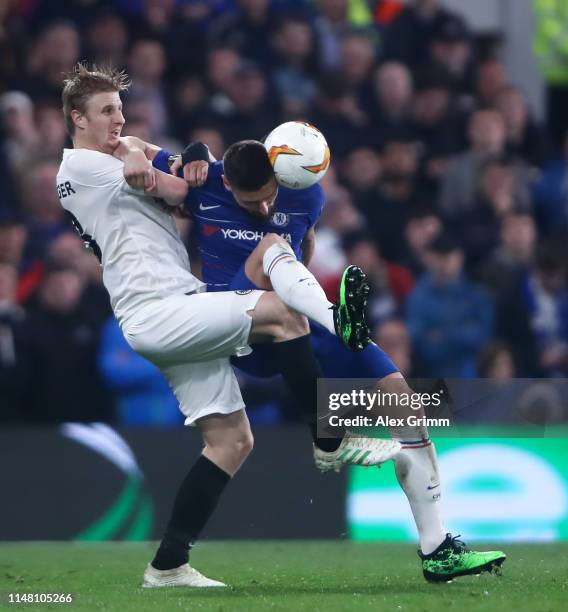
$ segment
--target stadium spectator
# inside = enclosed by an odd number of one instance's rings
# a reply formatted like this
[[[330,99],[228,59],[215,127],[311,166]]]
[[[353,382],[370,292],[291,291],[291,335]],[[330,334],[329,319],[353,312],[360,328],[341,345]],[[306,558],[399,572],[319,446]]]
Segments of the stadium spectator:
[[[334,153],[334,157],[340,159],[359,146],[369,144],[371,140],[367,130],[368,117],[359,107],[356,99],[344,82],[342,72],[329,72],[322,75],[318,84],[318,94],[309,115],[309,121],[320,129],[325,135],[330,148]]]
[[[50,23],[39,34],[29,52],[27,68],[28,73],[22,80],[23,88],[34,100],[47,99],[55,102],[59,101],[61,88],[62,74],[69,72],[80,58],[80,36],[78,28],[70,21],[63,20]]]
[[[271,99],[268,82],[258,66],[245,61],[237,65],[230,75],[225,85],[226,96],[222,104],[217,104],[208,116],[208,121],[218,126],[225,142],[230,143],[248,138],[259,140],[269,133],[278,122],[278,113],[277,102]]]
[[[344,236],[343,241],[343,246],[348,261],[360,267],[366,271],[371,290],[368,306],[368,322],[373,326],[382,321],[397,315],[413,287],[414,280],[410,272],[405,268],[382,257],[375,240],[369,235],[363,232],[357,232]]]
[[[206,80],[211,93],[214,96],[219,93],[226,93],[227,86],[231,81],[234,74],[242,60],[242,58],[236,50],[229,46],[218,46],[212,48],[207,55],[206,70]]]
[[[414,290],[408,298],[406,319],[412,336],[414,348],[421,372],[426,376],[469,377],[475,375],[475,360],[478,350],[492,337],[493,315],[493,304],[485,290],[468,279],[463,272],[464,253],[458,242],[450,234],[443,234],[430,244],[427,259],[428,272],[419,279]]]
[[[187,137],[191,130],[201,125],[204,121],[203,117],[206,115],[207,107],[207,89],[203,79],[196,75],[184,75],[177,81],[173,90],[171,113],[171,122],[177,137],[183,136]],[[141,139],[147,142],[144,138]],[[131,120],[129,117],[129,124]]]
[[[0,258],[0,387],[2,400],[0,404],[0,422],[24,422],[28,416],[26,412],[29,402],[29,394],[34,384],[32,373],[31,355],[26,345],[28,337],[26,326],[26,314],[24,310],[17,302],[18,271],[15,265],[3,262]]]
[[[568,182],[568,130],[565,135],[562,154],[556,158],[549,161],[544,165],[542,173],[533,186],[533,192],[535,204],[535,212],[540,231],[546,236],[565,235],[568,228],[568,192],[567,188]]]
[[[515,169],[514,160],[508,156],[501,156],[487,159],[483,164],[480,170],[479,182],[476,189],[475,200],[472,208],[459,215],[451,226],[453,231],[459,239],[464,249],[469,267],[476,266],[487,253],[495,249],[499,240],[501,221],[507,215],[514,212],[527,212],[531,211],[515,200]]]
[[[469,122],[468,130],[469,148],[452,159],[442,183],[439,203],[442,211],[448,218],[454,218],[475,206],[476,186],[477,178],[484,163],[490,158],[501,155],[505,151],[506,135],[505,123],[499,112],[492,110],[482,110],[474,113]],[[529,206],[530,198],[529,186],[530,174],[527,166],[521,159],[514,159],[515,200],[520,208],[525,208]]]
[[[386,29],[383,53],[385,59],[399,61],[413,68],[422,63],[428,55],[429,46],[435,32],[440,23],[453,15],[442,7],[441,0],[412,0]]]
[[[495,104],[505,121],[506,131],[506,142],[507,150],[534,165],[540,165],[544,159],[546,151],[546,136],[544,131],[530,115],[525,98],[520,90],[511,86],[507,86],[497,94]]]
[[[368,110],[372,107],[372,89],[370,84],[372,72],[376,58],[376,52],[374,42],[367,34],[358,31],[346,34],[341,38],[340,55],[340,69],[349,88],[355,95],[360,108]]]
[[[509,346],[505,342],[496,341],[488,344],[481,349],[477,356],[476,372],[478,377],[483,378],[488,378],[500,381],[510,381],[516,377],[516,370],[512,352]]]
[[[27,162],[40,158],[53,159],[58,157],[65,146],[67,142],[67,135],[65,123],[60,108],[53,103],[48,102],[44,103],[40,102],[36,107],[35,112],[36,134],[37,132],[38,142],[42,144],[29,153]]]
[[[406,252],[401,262],[412,272],[415,277],[421,276],[426,270],[426,263],[429,244],[443,232],[443,225],[442,221],[434,207],[428,205],[419,204],[408,211],[405,223],[403,234]]]
[[[429,47],[430,55],[433,65],[443,71],[451,84],[451,90],[459,97],[461,106],[471,107],[473,103],[473,88],[474,60],[470,34],[464,21],[459,16],[447,16],[438,21],[433,31]]]
[[[389,260],[400,261],[404,255],[405,249],[404,242],[401,238],[406,217],[409,211],[419,200],[424,201],[427,197],[419,175],[419,161],[416,143],[392,140],[386,143],[380,156],[381,174],[375,190],[364,198],[359,198],[359,203],[367,219],[370,232],[377,241],[384,256]]]
[[[11,168],[15,171],[19,171],[25,162],[37,148],[39,137],[34,122],[34,106],[30,97],[25,93],[18,91],[10,91],[0,95],[0,122],[3,138],[2,148]]]
[[[523,275],[527,273],[532,265],[536,246],[537,231],[533,217],[529,213],[510,212],[503,217],[500,230],[500,240],[498,246],[482,261],[477,270],[476,277],[485,286],[491,290],[497,299],[508,294]]]
[[[341,55],[340,42],[341,36],[351,30],[348,13],[348,0],[318,0],[318,13],[315,20],[315,27],[318,41],[317,46],[319,58],[319,65],[325,72],[339,69]]]
[[[112,65],[121,67],[126,64],[128,40],[128,32],[125,22],[117,15],[111,12],[103,12],[88,26],[86,34],[86,42],[89,56],[96,65]]]
[[[7,212],[0,217],[0,262],[12,265],[18,270],[17,303],[24,304],[39,284],[43,273],[44,264],[42,260],[33,256],[33,248],[29,241],[29,231],[21,215],[15,212]]]
[[[333,183],[329,188],[324,188],[326,195],[326,204],[316,228],[316,245],[310,268],[317,276],[329,299],[333,300],[337,295],[341,274],[347,262],[346,256],[342,246],[343,237],[362,228],[364,223],[364,218],[354,205],[348,190]]]
[[[402,320],[393,318],[384,321],[375,327],[373,335],[374,340],[390,357],[395,364],[406,378],[413,376],[412,350],[412,344],[408,328]]]
[[[381,174],[380,156],[375,150],[369,147],[360,147],[350,152],[346,158],[342,168],[342,177],[353,194],[355,202],[360,209],[365,209],[367,198],[372,198],[375,190],[379,182]]]
[[[50,241],[67,229],[69,226],[59,202],[58,194],[55,188],[57,172],[57,166],[56,162],[48,160],[39,163],[27,170],[25,181],[23,179],[23,209],[29,231],[29,241],[28,256],[43,260]]]
[[[233,12],[226,12],[213,19],[209,26],[208,37],[208,44],[213,46],[218,45],[225,45],[233,47],[244,57],[260,65],[269,60],[271,53],[271,41],[272,29],[271,24],[272,16],[271,12],[272,4],[269,0],[235,0],[237,10]]]
[[[79,236],[76,232],[66,231],[54,239],[49,246],[46,259],[47,265],[72,270],[80,277],[83,286],[82,301],[82,307],[84,312],[94,324],[101,326],[111,314],[111,308],[108,295],[103,285],[101,267],[96,257],[87,249]]]
[[[509,84],[505,66],[502,62],[495,58],[489,58],[480,64],[478,68],[476,84],[476,92],[479,108],[487,108],[495,106],[499,95]]]
[[[36,299],[29,309],[29,318],[26,325],[30,338],[30,358],[34,364],[33,379],[33,395],[29,409],[30,418],[38,422],[85,421],[104,421],[113,419],[112,404],[97,373],[96,357],[99,340],[100,325],[98,320],[92,320],[82,300],[84,285],[80,277],[74,270],[48,266],[38,290]]]
[[[132,103],[143,102],[148,108],[146,116],[153,137],[167,133],[169,126],[169,119],[163,83],[166,66],[165,49],[159,41],[150,39],[140,39],[133,44],[128,56],[128,68],[133,84],[130,91],[128,101],[129,113],[132,113]]]
[[[0,216],[0,262],[12,265],[18,269],[18,273],[20,272],[19,268],[23,261],[24,248],[27,242],[28,232],[26,226],[21,218],[18,214],[7,211]]]
[[[416,75],[416,91],[413,97],[412,108],[412,131],[421,147],[425,177],[429,180],[431,189],[438,189],[439,183],[447,169],[450,156],[463,149],[467,145],[463,139],[463,115],[459,110],[451,91],[451,86],[446,76],[438,70],[431,68],[422,68]]]
[[[568,372],[568,289],[566,278],[568,257],[565,244],[556,244],[552,243],[543,245],[537,252],[535,269],[529,277],[526,285],[525,300],[529,315],[532,330],[536,340],[540,368],[548,375],[565,377]]]
[[[311,25],[304,17],[293,14],[284,17],[278,21],[272,41],[274,60],[271,68],[272,82],[275,91],[281,100],[284,118],[297,118],[305,116],[316,95],[316,86],[314,75],[316,64],[315,36]]]
[[[385,141],[409,135],[411,127],[411,110],[413,91],[413,84],[411,72],[403,64],[395,62],[387,62],[378,67],[374,74],[374,90],[375,106],[372,111],[373,143],[377,146],[384,145]]]

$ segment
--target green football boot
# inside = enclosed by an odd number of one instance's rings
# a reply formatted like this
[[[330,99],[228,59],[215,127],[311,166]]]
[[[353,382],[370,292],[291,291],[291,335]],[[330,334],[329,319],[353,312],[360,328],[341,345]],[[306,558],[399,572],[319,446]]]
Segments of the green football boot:
[[[448,582],[459,576],[480,574],[485,571],[501,575],[501,566],[507,557],[503,551],[492,551],[480,552],[468,550],[463,542],[457,539],[461,536],[452,537],[448,532],[446,538],[438,548],[430,554],[424,556],[419,550],[418,553],[422,561],[423,574],[426,580],[432,582]]]
[[[369,290],[365,275],[359,267],[350,264],[344,271],[341,280],[338,303],[333,306],[334,323],[337,336],[341,339],[347,348],[354,351],[361,351],[371,342],[369,329],[366,323],[365,312]]]

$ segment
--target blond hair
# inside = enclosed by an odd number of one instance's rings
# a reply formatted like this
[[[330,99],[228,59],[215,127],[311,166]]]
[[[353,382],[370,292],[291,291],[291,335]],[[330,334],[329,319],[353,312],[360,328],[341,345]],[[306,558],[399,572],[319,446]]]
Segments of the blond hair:
[[[103,92],[119,92],[127,90],[130,85],[130,80],[126,72],[110,67],[98,67],[94,65],[90,68],[86,64],[78,63],[71,72],[66,75],[63,82],[62,101],[64,118],[69,135],[74,136],[75,126],[70,113],[74,110],[84,114],[86,110],[86,103],[91,96]]]

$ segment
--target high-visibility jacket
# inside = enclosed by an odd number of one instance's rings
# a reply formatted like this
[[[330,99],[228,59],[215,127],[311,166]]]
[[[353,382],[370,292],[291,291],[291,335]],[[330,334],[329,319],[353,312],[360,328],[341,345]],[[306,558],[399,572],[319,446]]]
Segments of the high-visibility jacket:
[[[535,30],[534,49],[541,72],[546,81],[552,84],[568,84],[568,0],[534,0],[533,6],[535,14]]]

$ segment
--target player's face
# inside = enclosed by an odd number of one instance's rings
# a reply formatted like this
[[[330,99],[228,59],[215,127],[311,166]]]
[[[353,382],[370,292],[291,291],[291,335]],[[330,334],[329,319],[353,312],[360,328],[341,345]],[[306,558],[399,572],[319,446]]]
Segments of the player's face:
[[[274,210],[276,198],[278,194],[278,185],[275,179],[271,179],[263,187],[255,191],[242,191],[235,189],[231,189],[234,197],[240,207],[245,209],[249,213],[254,216],[263,219],[268,219]]]
[[[102,152],[111,154],[118,145],[120,137],[125,121],[122,111],[122,104],[118,92],[102,92],[93,95],[87,100],[85,114],[79,116],[76,123],[77,129],[81,131],[81,140],[88,143],[94,148]]]

